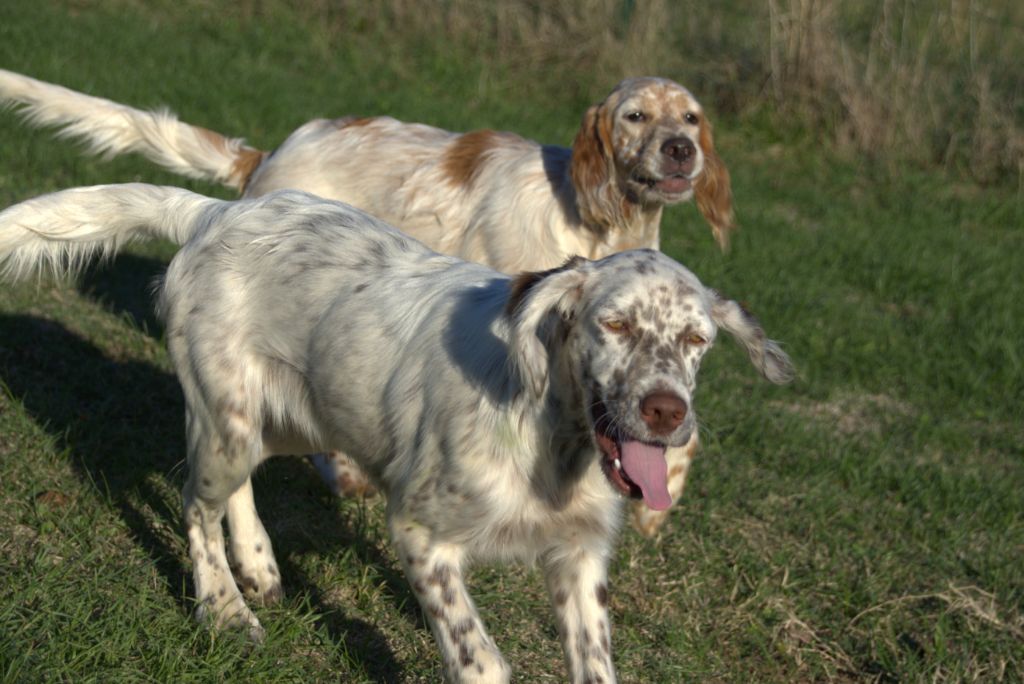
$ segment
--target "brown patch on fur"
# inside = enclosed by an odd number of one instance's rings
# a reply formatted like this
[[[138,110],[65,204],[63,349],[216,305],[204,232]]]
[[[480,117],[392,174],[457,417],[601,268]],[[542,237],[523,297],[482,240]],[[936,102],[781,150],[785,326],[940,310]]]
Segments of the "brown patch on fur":
[[[729,172],[714,148],[710,122],[703,116],[700,126],[699,144],[704,154],[705,162],[703,171],[694,183],[695,200],[699,210],[711,226],[716,240],[723,251],[728,250],[730,234],[735,228],[732,202],[731,183]]]
[[[338,128],[348,128],[365,126],[371,124],[377,120],[377,117],[365,117],[348,116],[339,118],[333,120],[334,125]]]
[[[485,156],[488,151],[498,146],[500,138],[509,134],[499,133],[489,129],[483,129],[466,133],[460,136],[450,145],[446,149],[440,161],[440,168],[442,173],[452,185],[459,187],[467,187],[471,186],[483,165]]]
[[[626,209],[626,198],[613,195],[614,189],[614,160],[611,122],[603,103],[589,107],[585,115],[573,144],[570,171],[572,182],[577,194],[577,204],[582,220],[592,227],[607,229],[615,223],[613,215]],[[619,205],[616,209],[609,205],[617,200]]]
[[[376,489],[365,477],[360,474],[353,475],[346,467],[336,479],[336,488],[337,492],[346,497],[360,497],[367,498],[376,494]]]
[[[677,465],[668,470],[668,479],[671,480],[678,476],[685,474],[688,469],[682,465]]]
[[[235,162],[232,166],[231,175],[231,179],[237,179],[237,184],[240,192],[244,192],[255,170],[260,166],[267,155],[265,152],[244,146],[239,152]]]
[[[234,153],[235,158],[229,176],[229,184],[243,192],[255,170],[267,156],[266,152],[247,146],[243,146]],[[229,151],[229,140],[221,134],[195,125],[194,129],[197,135],[205,140],[219,150],[225,152]]]

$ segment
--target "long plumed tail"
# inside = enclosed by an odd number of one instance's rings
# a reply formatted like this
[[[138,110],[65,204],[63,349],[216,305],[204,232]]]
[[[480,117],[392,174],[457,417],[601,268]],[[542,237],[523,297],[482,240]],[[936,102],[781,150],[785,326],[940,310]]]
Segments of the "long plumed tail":
[[[206,222],[199,219],[204,212],[225,201],[208,198],[183,189],[134,183],[119,185],[107,185],[64,190],[25,201],[0,212],[0,274],[7,278],[15,279],[41,271],[50,271],[59,276],[72,275],[91,257],[97,254],[112,254],[133,240],[163,238],[182,245]]]
[[[181,122],[168,110],[147,112],[0,69],[0,104],[20,105],[20,111],[30,124],[41,126],[60,126],[60,136],[82,139],[92,152],[110,157],[135,151],[159,165],[184,176],[213,181],[242,190],[255,169],[266,155],[261,151],[245,145],[241,138],[229,138],[209,130]]]

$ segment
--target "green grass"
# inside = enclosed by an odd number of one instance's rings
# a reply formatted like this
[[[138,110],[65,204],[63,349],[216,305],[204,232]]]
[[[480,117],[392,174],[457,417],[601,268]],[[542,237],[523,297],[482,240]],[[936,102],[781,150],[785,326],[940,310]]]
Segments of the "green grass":
[[[692,205],[667,211],[664,246],[707,283],[747,303],[796,361],[800,378],[785,389],[761,383],[736,347],[724,339],[706,361],[699,397],[704,446],[683,501],[658,540],[624,532],[613,564],[611,604],[617,668],[625,682],[1018,681],[1024,678],[1024,294],[1024,201],[1011,188],[977,187],[941,172],[890,168],[831,152],[795,124],[779,130],[767,117],[717,118],[717,144],[732,172],[741,228],[728,255],[719,254]],[[192,623],[188,557],[179,523],[183,462],[182,403],[149,302],[149,283],[175,251],[168,244],[135,248],[73,283],[0,284],[0,680],[15,682],[437,681],[437,652],[387,542],[380,504],[333,500],[301,458],[272,460],[256,477],[258,505],[276,546],[288,597],[281,607],[258,611],[269,637],[258,649],[233,634],[210,634]],[[477,59],[442,41],[388,39],[274,3],[243,3],[231,11],[206,3],[45,3],[11,0],[0,4],[0,66],[138,106],[170,105],[186,120],[271,148],[295,127],[314,116],[382,113],[456,129],[484,126],[510,129],[550,143],[569,143],[590,93],[610,86],[585,73],[558,99],[559,84],[539,69],[532,83],[493,54]],[[227,197],[228,191],[174,177],[131,157],[100,161],[0,113],[0,205],[69,186],[137,180],[180,185]],[[472,588],[490,629],[522,681],[563,681],[561,655],[539,577],[533,569],[482,566],[471,575]]]

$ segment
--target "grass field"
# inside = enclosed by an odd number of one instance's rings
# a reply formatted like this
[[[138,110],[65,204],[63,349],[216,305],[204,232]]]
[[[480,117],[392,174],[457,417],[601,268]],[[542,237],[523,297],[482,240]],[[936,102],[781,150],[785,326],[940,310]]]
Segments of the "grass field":
[[[722,292],[747,303],[800,369],[796,383],[780,389],[759,381],[737,348],[724,339],[706,361],[698,400],[704,445],[686,494],[659,539],[624,532],[612,568],[611,605],[616,665],[623,682],[1011,682],[1024,680],[1024,204],[1016,177],[979,187],[953,167],[884,163],[826,144],[818,131],[761,111],[715,112],[717,146],[732,172],[741,229],[728,256],[720,254],[692,205],[666,212],[664,249]],[[208,634],[190,619],[190,569],[179,519],[184,450],[182,402],[150,304],[149,284],[174,253],[168,244],[136,248],[71,283],[0,284],[0,680],[13,682],[438,681],[437,651],[385,537],[380,504],[334,500],[301,458],[276,458],[256,476],[257,502],[277,550],[288,596],[282,606],[258,612],[269,636],[259,648],[232,634]],[[185,120],[271,148],[301,123],[316,116],[383,113],[458,130],[480,127],[507,129],[550,143],[569,144],[587,103],[621,77],[605,58],[592,70],[530,62],[505,40],[501,53],[473,54],[462,45],[419,30],[406,42],[399,24],[389,36],[369,20],[348,21],[328,4],[169,2],[3,1],[0,5],[0,66],[140,107],[169,105]],[[0,205],[69,186],[136,180],[181,185],[227,198],[228,191],[174,177],[134,158],[99,161],[0,112]],[[563,681],[561,655],[539,576],[534,569],[480,566],[470,582],[489,628],[522,682]],[[686,83],[698,78],[681,67],[663,71],[640,55],[635,64]],[[1004,39],[1024,54],[1024,33],[1010,26]],[[397,2],[401,21],[416,22],[416,5]]]

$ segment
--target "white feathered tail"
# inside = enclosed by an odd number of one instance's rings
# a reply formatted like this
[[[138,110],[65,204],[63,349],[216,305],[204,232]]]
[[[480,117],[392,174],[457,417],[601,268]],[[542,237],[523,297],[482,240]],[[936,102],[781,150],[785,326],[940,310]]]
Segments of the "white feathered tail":
[[[34,273],[48,270],[59,276],[72,274],[94,255],[114,253],[132,240],[161,238],[183,245],[204,222],[197,220],[202,212],[225,202],[207,197],[179,188],[135,184],[107,185],[65,190],[27,200],[0,212],[0,271],[6,278],[15,279]]]
[[[239,189],[243,188],[253,170],[264,157],[264,153],[245,145],[243,139],[227,137],[203,128],[183,123],[169,110],[142,111],[104,99],[88,95],[12,72],[0,69],[0,104],[21,106],[19,110],[30,124],[61,126],[60,136],[82,139],[92,152],[110,157],[135,151],[159,165],[184,176],[213,181]]]

